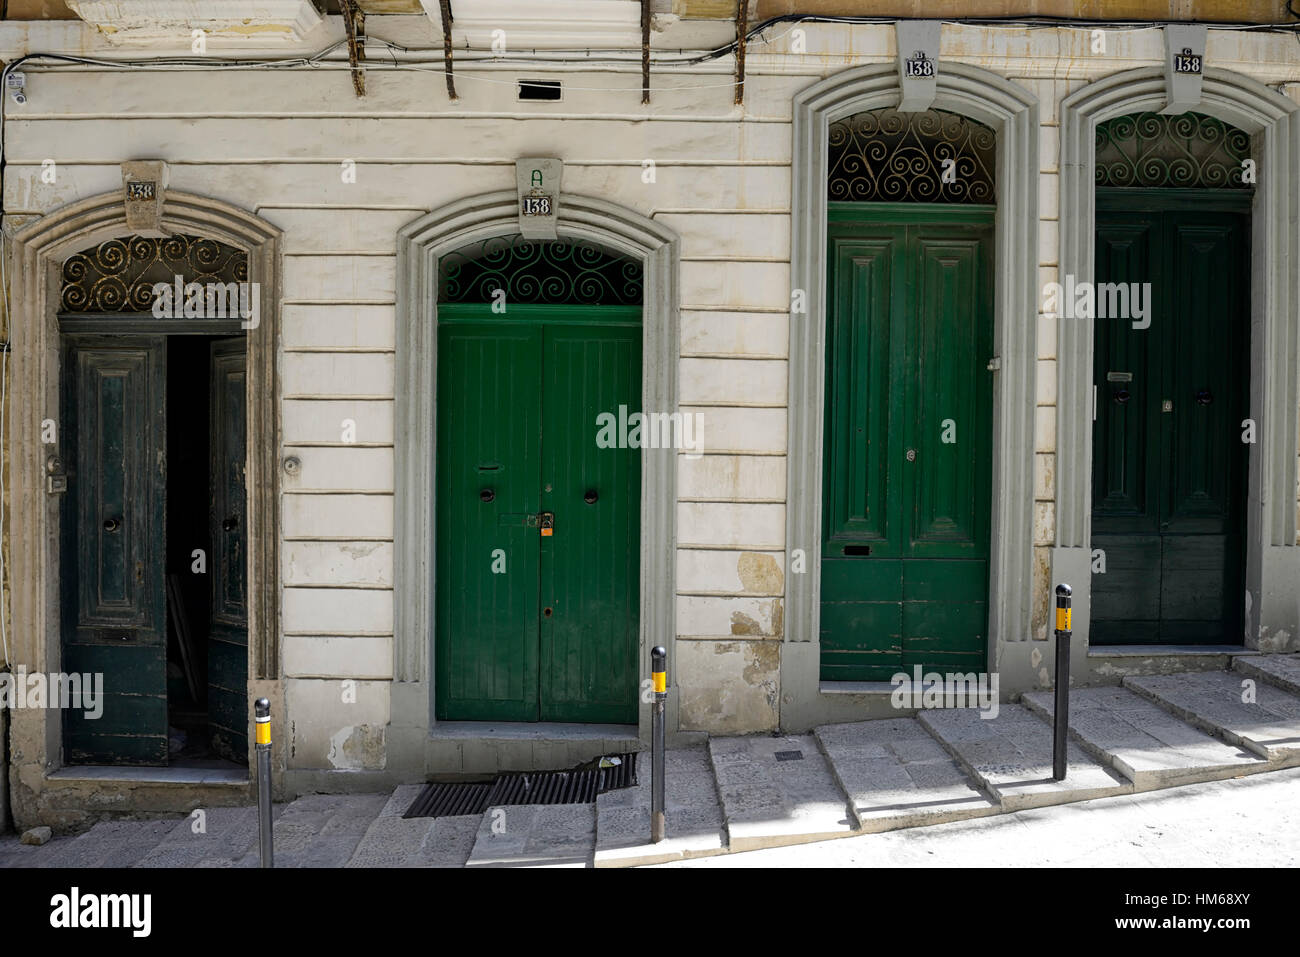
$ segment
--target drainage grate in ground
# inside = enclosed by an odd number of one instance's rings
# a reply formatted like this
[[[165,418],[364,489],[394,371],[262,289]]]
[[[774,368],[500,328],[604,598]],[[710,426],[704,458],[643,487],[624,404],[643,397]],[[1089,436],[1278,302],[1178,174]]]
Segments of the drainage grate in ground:
[[[616,755],[619,760],[617,765],[601,767],[609,759],[598,759],[570,770],[503,773],[492,782],[464,783],[429,783],[404,814],[403,818],[440,817],[482,814],[488,807],[504,805],[543,805],[593,803],[597,795],[607,791],[636,786],[636,752]]]

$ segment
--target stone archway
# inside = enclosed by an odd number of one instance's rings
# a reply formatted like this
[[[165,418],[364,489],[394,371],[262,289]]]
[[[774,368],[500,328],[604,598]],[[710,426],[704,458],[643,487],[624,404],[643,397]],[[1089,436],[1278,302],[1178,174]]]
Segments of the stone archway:
[[[934,108],[968,116],[995,130],[998,137],[996,178],[998,193],[995,234],[995,344],[1000,364],[994,391],[994,490],[988,662],[995,668],[999,643],[1030,638],[1032,568],[1033,442],[1036,365],[1035,303],[1038,201],[1038,101],[1027,91],[988,70],[946,61],[940,64]],[[827,138],[830,123],[854,113],[898,104],[901,97],[896,66],[859,67],[835,75],[799,93],[794,100],[791,286],[804,292],[805,312],[792,311],[790,337],[788,485],[786,540],[788,566],[791,551],[801,548],[808,559],[805,573],[787,575],[786,640],[782,658],[782,685],[795,688],[783,701],[811,700],[816,690],[820,608],[820,563],[818,553],[821,517],[825,302]]]
[[[427,732],[433,725],[433,633],[435,510],[437,291],[439,261],[444,255],[472,243],[518,232],[518,196],[511,190],[469,198],[421,217],[402,229],[398,238],[398,340],[396,360],[395,621],[393,725]],[[678,240],[673,233],[643,216],[601,199],[563,194],[559,205],[558,236],[587,241],[633,257],[643,263],[643,402],[646,410],[676,410],[679,345]],[[649,648],[675,636],[676,457],[647,454],[643,460],[641,508],[641,673],[649,673]],[[388,762],[392,765],[424,767],[423,751],[406,753],[395,734]],[[648,711],[641,709],[640,735],[648,735]],[[669,728],[676,727],[675,715],[669,715]]]
[[[1244,643],[1259,650],[1286,651],[1300,647],[1300,602],[1294,586],[1300,579],[1300,549],[1297,545],[1297,435],[1300,412],[1300,279],[1295,268],[1300,246],[1300,191],[1293,178],[1300,152],[1299,106],[1254,80],[1214,68],[1205,71],[1201,101],[1195,109],[1244,130],[1252,136],[1252,153],[1257,165],[1257,185],[1252,218],[1251,319],[1251,416],[1257,421],[1258,441],[1250,448],[1246,558],[1247,612]],[[1060,275],[1091,280],[1094,267],[1094,138],[1097,123],[1119,115],[1164,108],[1167,97],[1163,67],[1128,71],[1101,79],[1072,93],[1061,104],[1061,200]],[[1092,319],[1062,319],[1059,326],[1056,545],[1053,551],[1053,577],[1057,580],[1090,582],[1093,325]],[[1087,639],[1089,589],[1075,587],[1075,636]]]
[[[15,662],[44,673],[61,669],[57,550],[58,500],[46,491],[46,459],[52,448],[42,443],[42,420],[58,419],[60,396],[59,330],[57,325],[59,268],[67,257],[106,240],[130,234],[121,190],[89,198],[50,214],[21,230],[12,241],[7,265],[11,288],[11,407],[9,413],[11,571],[9,575]],[[280,230],[249,212],[208,197],[168,189],[162,205],[161,226],[165,231],[198,235],[227,244],[248,253],[248,279],[258,290],[261,321],[247,333],[248,364],[247,483],[248,494],[250,691],[278,699],[280,611],[279,606],[279,449],[277,353],[279,348]],[[39,801],[36,791],[47,784],[45,769],[59,765],[59,711],[15,713],[15,734],[21,736],[23,763],[14,767],[16,778],[29,784],[15,789],[15,803],[29,816]]]

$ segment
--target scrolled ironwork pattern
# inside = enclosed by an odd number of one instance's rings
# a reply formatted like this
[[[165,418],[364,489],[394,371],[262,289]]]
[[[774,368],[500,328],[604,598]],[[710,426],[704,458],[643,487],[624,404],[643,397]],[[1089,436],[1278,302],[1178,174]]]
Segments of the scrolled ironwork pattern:
[[[1104,187],[1153,187],[1250,188],[1243,176],[1243,162],[1250,156],[1250,137],[1246,132],[1205,114],[1190,112],[1169,116],[1151,112],[1116,117],[1096,124],[1096,185]]]
[[[184,283],[241,282],[248,281],[248,257],[246,252],[211,239],[179,234],[161,239],[139,236],[110,239],[93,248],[72,255],[63,263],[60,300],[62,311],[82,313],[151,312],[154,304],[153,286],[158,282],[173,284],[179,275]]]
[[[959,114],[937,110],[903,114],[890,107],[856,113],[829,126],[828,200],[832,201],[945,203],[950,204],[989,204],[995,202],[996,135],[992,129]]]
[[[538,241],[516,235],[493,238],[470,245],[442,257],[439,267],[439,301],[445,303],[492,303],[500,298],[496,290],[503,290],[507,302],[559,304],[641,305],[643,272],[642,263],[587,243],[566,240]]]

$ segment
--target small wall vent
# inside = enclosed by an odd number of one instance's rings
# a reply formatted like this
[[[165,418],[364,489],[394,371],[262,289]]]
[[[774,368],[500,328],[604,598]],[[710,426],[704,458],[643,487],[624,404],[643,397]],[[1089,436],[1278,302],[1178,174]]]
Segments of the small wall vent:
[[[518,84],[518,101],[559,101],[562,97],[562,88],[561,81],[555,80],[520,80]]]

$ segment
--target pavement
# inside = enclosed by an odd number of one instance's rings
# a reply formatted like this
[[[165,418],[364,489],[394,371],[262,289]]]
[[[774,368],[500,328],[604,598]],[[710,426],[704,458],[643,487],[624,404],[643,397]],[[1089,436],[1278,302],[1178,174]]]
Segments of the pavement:
[[[665,757],[666,840],[650,844],[650,762],[641,760],[637,787],[607,792],[588,804],[492,807],[474,816],[403,819],[421,787],[407,784],[385,794],[309,794],[274,809],[277,867],[617,867],[655,864],[846,863],[962,864],[1215,865],[1235,860],[1254,865],[1295,865],[1298,845],[1296,786],[1300,776],[1300,656],[1238,656],[1229,671],[1124,679],[1122,685],[1072,690],[1066,779],[1052,780],[1052,694],[1035,692],[989,716],[973,708],[929,709],[912,717],[822,726],[807,734],[709,738],[705,747],[671,751]],[[101,821],[82,834],[27,847],[14,836],[0,836],[0,867],[256,867],[257,823],[254,808],[213,808],[187,818]]]

